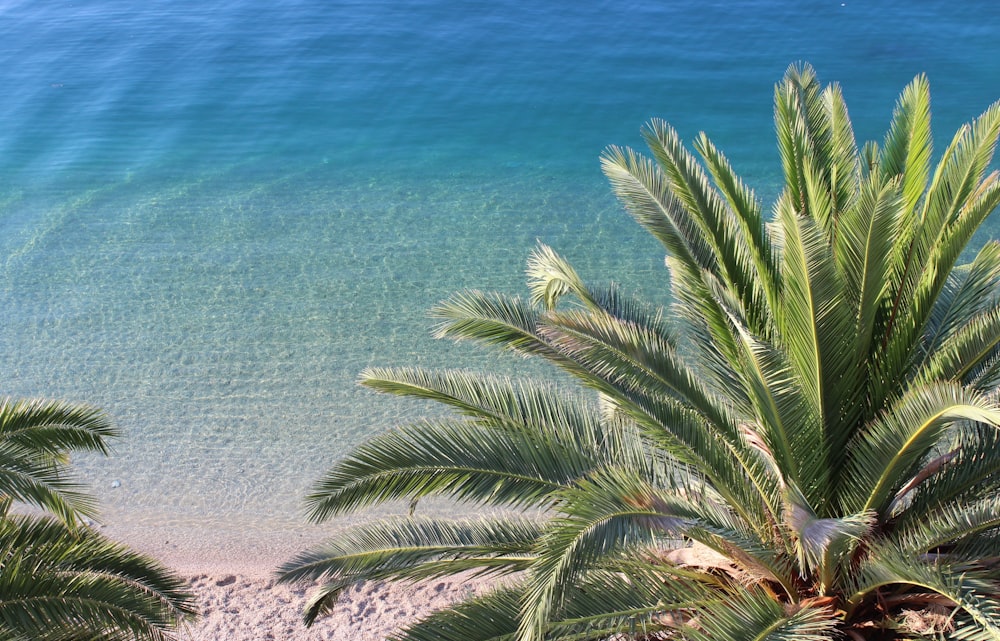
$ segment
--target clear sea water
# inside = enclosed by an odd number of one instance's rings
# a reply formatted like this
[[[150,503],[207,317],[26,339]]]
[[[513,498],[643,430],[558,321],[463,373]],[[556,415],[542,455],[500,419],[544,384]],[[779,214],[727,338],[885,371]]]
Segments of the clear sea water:
[[[418,414],[420,408],[367,392],[356,385],[357,372],[369,364],[519,369],[524,365],[476,349],[432,340],[427,309],[450,293],[467,287],[523,292],[523,263],[538,238],[566,254],[591,280],[615,280],[663,301],[662,253],[619,209],[599,172],[598,153],[610,143],[641,145],[637,129],[652,115],[672,121],[688,140],[705,129],[765,198],[774,196],[779,178],[771,115],[773,85],[792,61],[810,60],[824,80],[842,83],[860,139],[881,137],[899,91],[918,72],[930,74],[939,149],[955,129],[1000,96],[1000,10],[991,2],[900,1],[527,1],[119,0],[0,0],[0,384],[3,394],[65,398],[105,407],[126,433],[109,461],[82,457],[77,464],[101,497],[106,522],[128,525],[182,524],[204,541],[288,532],[302,525],[300,498],[329,464],[366,437]]]

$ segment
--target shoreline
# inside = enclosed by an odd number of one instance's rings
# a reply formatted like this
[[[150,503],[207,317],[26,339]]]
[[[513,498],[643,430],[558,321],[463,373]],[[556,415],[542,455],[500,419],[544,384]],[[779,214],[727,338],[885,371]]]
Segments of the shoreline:
[[[298,553],[321,543],[336,534],[336,530],[328,529],[311,531],[303,529],[290,530],[286,532],[260,531],[222,533],[216,530],[208,537],[200,530],[183,526],[118,526],[109,525],[99,528],[103,534],[157,560],[172,570],[185,576],[201,574],[236,574],[259,578],[273,578],[278,567]]]

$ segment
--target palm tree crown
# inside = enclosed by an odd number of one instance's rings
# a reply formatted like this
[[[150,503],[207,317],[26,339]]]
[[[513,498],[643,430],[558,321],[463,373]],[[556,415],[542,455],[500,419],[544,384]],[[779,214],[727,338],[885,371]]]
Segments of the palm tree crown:
[[[625,209],[666,247],[672,303],[665,313],[610,287],[589,287],[561,256],[540,245],[528,261],[530,300],[473,291],[458,294],[435,308],[440,336],[483,343],[545,359],[572,375],[588,392],[460,372],[378,369],[363,372],[362,383],[379,391],[441,402],[455,409],[456,418],[421,422],[377,436],[334,465],[307,500],[316,521],[387,501],[437,495],[508,509],[499,516],[459,522],[417,517],[366,524],[285,564],[282,577],[324,579],[306,614],[309,621],[332,605],[341,589],[360,579],[420,579],[463,571],[512,577],[494,591],[431,616],[400,633],[397,639],[604,639],[619,633],[636,638],[755,639],[909,638],[920,634],[905,612],[944,613],[929,624],[933,632],[965,639],[1000,639],[1000,403],[1000,244],[988,241],[967,265],[957,266],[976,231],[1000,201],[1000,180],[989,168],[1000,127],[1000,102],[960,130],[932,166],[929,85],[920,75],[901,94],[885,140],[858,148],[839,87],[822,87],[809,66],[792,66],[775,89],[775,122],[785,184],[769,214],[704,133],[695,140],[696,157],[667,123],[655,119],[642,131],[653,157],[612,146],[602,157],[603,168]],[[529,508],[542,519],[515,516]]]

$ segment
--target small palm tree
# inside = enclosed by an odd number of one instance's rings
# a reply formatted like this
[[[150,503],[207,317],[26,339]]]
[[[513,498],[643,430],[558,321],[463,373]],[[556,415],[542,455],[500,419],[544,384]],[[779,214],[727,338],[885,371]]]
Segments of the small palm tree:
[[[157,641],[172,638],[171,630],[195,614],[193,599],[182,580],[151,559],[107,539],[80,522],[83,516],[95,516],[95,502],[66,474],[69,451],[107,452],[106,440],[117,435],[104,414],[89,407],[49,401],[15,401],[0,398],[0,641]],[[41,508],[57,517],[10,514],[9,509],[15,501]]]
[[[603,169],[629,213],[666,247],[672,302],[668,312],[625,296],[617,287],[589,287],[563,258],[541,245],[528,262],[530,301],[474,291],[458,294],[435,309],[440,336],[483,343],[546,360],[570,374],[584,389],[461,373],[377,368],[362,373],[362,384],[383,392],[435,401],[455,409],[455,418],[423,421],[377,436],[334,465],[307,499],[316,522],[380,503],[438,495],[502,511],[465,521],[412,517],[360,525],[323,547],[303,553],[280,569],[284,580],[323,580],[305,614],[307,623],[330,608],[343,588],[359,580],[413,580],[465,572],[508,577],[498,588],[419,621],[394,637],[403,641],[670,638],[699,640],[894,639],[930,634],[966,639],[1000,639],[1000,404],[1000,243],[987,242],[966,266],[957,266],[974,234],[1000,201],[1000,179],[988,170],[1000,128],[1000,102],[959,131],[932,167],[929,86],[922,75],[903,90],[884,142],[858,148],[839,87],[821,87],[810,67],[792,66],[775,90],[775,119],[785,184],[769,215],[707,136],[698,136],[693,156],[668,124],[655,119],[643,130],[653,158],[612,147],[602,156]]]

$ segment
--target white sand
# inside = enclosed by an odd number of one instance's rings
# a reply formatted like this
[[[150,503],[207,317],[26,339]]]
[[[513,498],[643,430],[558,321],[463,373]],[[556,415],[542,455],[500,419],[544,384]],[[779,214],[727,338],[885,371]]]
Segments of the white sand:
[[[179,525],[122,528],[109,525],[103,528],[104,533],[152,556],[187,578],[198,599],[201,617],[177,636],[182,641],[378,641],[407,623],[467,596],[483,593],[489,587],[487,581],[458,578],[431,581],[418,584],[365,584],[347,589],[334,611],[306,629],[300,615],[313,585],[276,584],[275,569],[299,552],[332,535],[327,527],[280,533],[248,532],[242,537],[216,531],[216,537],[192,537],[192,529]]]
[[[393,584],[356,586],[347,590],[333,612],[307,629],[301,622],[301,611],[307,597],[307,586],[276,585],[269,577],[226,574],[203,574],[191,577],[191,584],[199,599],[202,617],[196,624],[180,635],[183,641],[284,641],[288,640],[303,641],[337,640],[342,641],[378,641],[404,624],[454,601],[463,595],[481,591],[484,586],[454,579],[435,581],[414,585]]]

